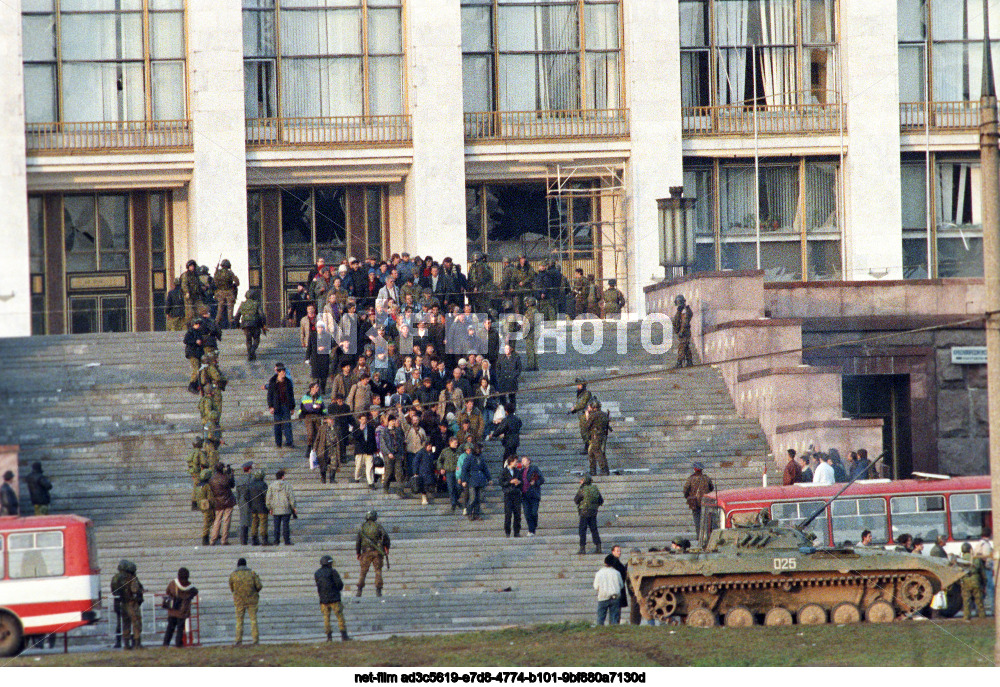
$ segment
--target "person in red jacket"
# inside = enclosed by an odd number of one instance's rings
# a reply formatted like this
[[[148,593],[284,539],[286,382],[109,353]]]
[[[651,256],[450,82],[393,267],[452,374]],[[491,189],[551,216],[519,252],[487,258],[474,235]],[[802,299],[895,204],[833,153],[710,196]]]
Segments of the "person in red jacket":
[[[801,481],[801,468],[795,458],[797,452],[793,449],[788,449],[787,452],[789,459],[783,471],[782,484],[785,486],[794,484]]]

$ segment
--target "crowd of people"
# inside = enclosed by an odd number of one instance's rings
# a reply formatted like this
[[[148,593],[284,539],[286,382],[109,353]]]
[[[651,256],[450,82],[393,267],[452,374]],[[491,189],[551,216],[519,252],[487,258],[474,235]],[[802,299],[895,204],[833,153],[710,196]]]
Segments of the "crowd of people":
[[[863,448],[850,452],[846,465],[835,447],[825,452],[818,451],[812,446],[809,451],[800,454],[794,449],[787,449],[788,460],[783,471],[782,482],[784,486],[800,483],[812,483],[830,485],[837,483],[845,483],[856,477],[860,479],[874,478],[882,475],[881,466],[875,466],[868,456],[867,450]]]

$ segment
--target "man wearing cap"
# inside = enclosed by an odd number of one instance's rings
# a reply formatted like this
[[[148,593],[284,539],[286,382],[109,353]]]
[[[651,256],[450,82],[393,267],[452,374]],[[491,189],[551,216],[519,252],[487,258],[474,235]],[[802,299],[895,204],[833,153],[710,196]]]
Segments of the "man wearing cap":
[[[691,509],[695,527],[696,537],[700,539],[701,501],[704,495],[714,490],[714,486],[710,478],[703,473],[704,465],[698,461],[692,464],[693,472],[686,481],[683,490],[683,495],[687,502],[689,508]]]
[[[619,319],[621,311],[625,304],[625,297],[616,287],[617,283],[616,279],[608,279],[608,287],[604,292],[601,298],[601,306],[605,319]]]
[[[241,472],[234,479],[235,485],[234,489],[239,513],[240,537],[240,544],[246,546],[249,542],[249,534],[252,518],[250,502],[251,495],[250,488],[252,477],[253,461],[248,461],[242,464]]]
[[[693,314],[691,307],[687,304],[684,296],[679,294],[674,298],[674,303],[677,309],[672,318],[673,331],[676,339],[677,357],[675,368],[679,368],[685,365],[689,367],[693,366],[691,346],[691,325]]]
[[[231,262],[227,259],[223,259],[214,274],[215,295],[217,303],[216,323],[221,323],[225,314],[226,326],[231,328],[235,326],[233,318],[233,309],[238,293],[240,282],[238,278],[231,268]]]
[[[233,595],[233,599],[236,615],[236,631],[234,646],[242,645],[244,617],[248,612],[250,617],[252,641],[254,645],[259,644],[259,633],[257,617],[259,594],[263,587],[258,574],[249,568],[245,558],[239,558],[236,570],[229,576],[229,587]]]
[[[377,520],[377,512],[373,510],[366,513],[366,519],[359,531],[356,540],[356,553],[360,568],[356,591],[356,596],[361,598],[369,568],[375,566],[376,597],[382,597],[383,580],[382,573],[383,562],[387,562],[388,553],[391,543],[389,535]]]
[[[348,637],[341,599],[341,592],[344,586],[338,571],[333,568],[333,560],[331,556],[325,555],[320,558],[320,568],[315,572],[314,577],[317,587],[320,605],[324,620],[324,626],[327,642],[332,641],[332,633],[330,617],[332,612],[336,616],[342,641],[348,641]]]
[[[581,480],[579,489],[573,501],[578,508],[579,522],[578,530],[580,542],[579,554],[586,554],[586,535],[588,528],[591,533],[592,540],[595,546],[595,553],[601,553],[601,539],[598,531],[597,514],[600,506],[605,502],[599,490],[594,484],[591,476],[585,475]]]
[[[612,431],[609,413],[601,410],[601,403],[593,398],[588,404],[586,413],[585,426],[588,436],[588,454],[590,475],[597,475],[598,471],[603,475],[609,475],[609,468],[605,451],[608,433]]]
[[[587,380],[579,377],[575,381],[577,388],[576,403],[566,414],[578,414],[581,439],[583,443],[583,447],[580,452],[580,455],[587,455],[588,449],[589,433],[587,429],[587,417],[586,410],[588,405],[593,398],[592,393],[587,390]]]

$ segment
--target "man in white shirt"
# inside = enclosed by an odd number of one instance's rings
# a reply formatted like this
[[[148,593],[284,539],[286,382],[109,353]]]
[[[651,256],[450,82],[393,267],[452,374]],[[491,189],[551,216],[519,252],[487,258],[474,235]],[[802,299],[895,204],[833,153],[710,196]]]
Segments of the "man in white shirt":
[[[610,625],[618,625],[620,621],[620,598],[624,585],[621,575],[614,567],[614,556],[610,554],[604,558],[604,566],[595,575],[593,587],[597,592],[597,625],[603,625],[607,615]]]
[[[992,611],[994,597],[995,567],[994,549],[992,543],[992,529],[985,526],[982,530],[980,540],[973,544],[973,556],[982,559],[985,566],[986,584],[984,590],[984,596],[985,604],[988,610]]]
[[[829,454],[822,456],[819,463],[815,468],[812,482],[818,484],[831,485],[835,483],[835,475],[832,463],[832,459]]]

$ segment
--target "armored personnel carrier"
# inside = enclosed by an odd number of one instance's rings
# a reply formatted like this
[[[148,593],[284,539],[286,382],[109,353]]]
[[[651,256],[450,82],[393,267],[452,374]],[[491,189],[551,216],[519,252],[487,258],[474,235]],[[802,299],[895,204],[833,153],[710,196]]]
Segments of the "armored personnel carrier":
[[[762,516],[758,524],[715,530],[701,551],[690,553],[634,554],[628,562],[629,584],[643,617],[664,620],[677,615],[688,625],[707,627],[721,623],[734,628],[760,623],[772,625],[870,622],[883,623],[892,621],[900,614],[914,613],[928,606],[937,590],[946,589],[967,574],[965,569],[940,559],[876,548],[817,548],[801,526],[781,526]]]

